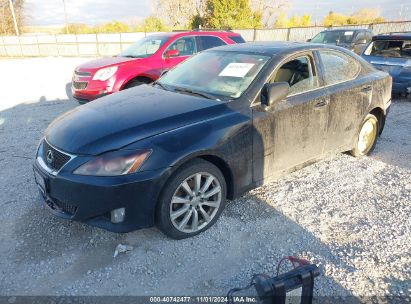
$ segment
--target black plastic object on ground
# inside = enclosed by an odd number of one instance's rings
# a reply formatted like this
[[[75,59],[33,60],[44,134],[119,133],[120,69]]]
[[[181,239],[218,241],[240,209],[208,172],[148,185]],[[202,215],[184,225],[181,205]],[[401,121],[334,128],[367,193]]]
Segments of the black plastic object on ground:
[[[313,298],[314,280],[320,273],[318,267],[312,264],[300,266],[288,272],[272,278],[262,275],[257,275],[255,278],[255,287],[262,304],[279,304],[292,303],[311,304]]]

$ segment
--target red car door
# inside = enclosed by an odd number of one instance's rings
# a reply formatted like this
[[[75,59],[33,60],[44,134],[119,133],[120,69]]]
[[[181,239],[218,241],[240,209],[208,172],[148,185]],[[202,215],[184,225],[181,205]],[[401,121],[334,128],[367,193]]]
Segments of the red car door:
[[[164,53],[162,58],[163,62],[163,72],[167,71],[171,69],[191,56],[197,53],[197,49],[196,40],[194,36],[190,36],[188,37],[183,37],[178,39],[167,48]]]

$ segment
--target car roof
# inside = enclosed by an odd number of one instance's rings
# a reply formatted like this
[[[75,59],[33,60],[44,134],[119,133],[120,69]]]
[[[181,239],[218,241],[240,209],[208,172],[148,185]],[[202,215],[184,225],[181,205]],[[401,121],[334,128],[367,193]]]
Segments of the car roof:
[[[355,32],[360,31],[372,31],[369,29],[365,29],[353,28],[355,29],[351,28],[340,28],[336,29],[328,29],[321,32],[325,32],[342,31],[351,31]]]
[[[381,34],[373,36],[373,40],[396,40],[411,39],[411,32],[400,33],[399,31],[399,33],[383,34]]]
[[[324,45],[315,43],[303,42],[276,41],[275,41],[273,42],[253,42],[245,43],[230,45],[226,45],[214,48],[206,51],[213,51],[217,50],[221,51],[238,52],[261,54],[265,54],[269,56],[272,56],[285,53],[290,53],[307,50],[321,49],[322,48],[327,49],[344,50],[343,48],[335,46],[329,45]]]
[[[185,31],[177,31],[153,34],[147,36],[157,36],[176,37],[180,37],[192,35],[209,35],[218,36],[222,35],[227,36],[240,36],[240,34],[230,31],[226,31],[220,30],[222,31],[215,30],[217,31],[207,30],[195,30],[189,31],[183,30]]]

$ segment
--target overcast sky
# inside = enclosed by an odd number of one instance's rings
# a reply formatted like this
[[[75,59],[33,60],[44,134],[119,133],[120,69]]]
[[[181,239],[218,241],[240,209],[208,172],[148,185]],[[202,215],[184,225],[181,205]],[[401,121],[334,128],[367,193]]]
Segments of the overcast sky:
[[[82,23],[93,24],[107,22],[113,20],[127,21],[134,18],[143,18],[152,14],[152,0],[65,0],[67,9],[68,19],[70,23]],[[331,10],[347,14],[364,7],[373,8],[379,8],[383,17],[390,20],[403,19],[411,19],[411,0],[303,0],[290,0],[291,6],[288,12],[289,15],[307,13],[313,16],[313,22],[316,18],[320,20]],[[29,16],[27,23],[29,25],[55,25],[64,23],[63,0],[26,0],[26,10]]]

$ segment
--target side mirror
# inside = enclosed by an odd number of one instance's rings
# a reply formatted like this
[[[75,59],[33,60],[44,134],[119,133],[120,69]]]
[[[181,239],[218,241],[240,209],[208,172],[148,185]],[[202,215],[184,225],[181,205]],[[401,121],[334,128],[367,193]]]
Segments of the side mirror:
[[[166,51],[166,52],[164,56],[166,58],[178,57],[180,54],[181,53],[177,50],[170,50]]]
[[[265,93],[265,97],[262,101],[262,104],[268,107],[270,107],[276,104],[277,104],[286,98],[289,92],[290,87],[288,83],[286,82],[276,82],[269,84],[266,86]]]
[[[306,42],[310,42],[311,41],[311,37],[310,39],[307,39]]]
[[[336,45],[338,46],[340,44],[340,40],[338,39],[336,39]]]

